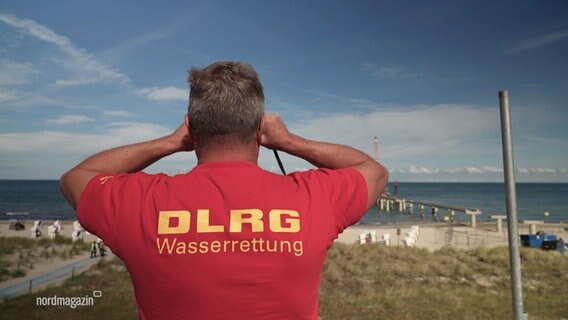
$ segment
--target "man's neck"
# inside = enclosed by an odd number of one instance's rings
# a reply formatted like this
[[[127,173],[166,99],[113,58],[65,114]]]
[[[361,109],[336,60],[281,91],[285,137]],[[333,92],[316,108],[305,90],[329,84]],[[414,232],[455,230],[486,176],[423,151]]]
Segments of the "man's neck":
[[[258,160],[258,156],[259,152],[258,147],[251,146],[247,147],[241,147],[237,148],[233,147],[226,147],[220,146],[215,148],[207,148],[206,150],[202,150],[196,149],[196,154],[198,159],[198,163],[202,164],[210,162],[248,162],[252,163],[256,165]]]

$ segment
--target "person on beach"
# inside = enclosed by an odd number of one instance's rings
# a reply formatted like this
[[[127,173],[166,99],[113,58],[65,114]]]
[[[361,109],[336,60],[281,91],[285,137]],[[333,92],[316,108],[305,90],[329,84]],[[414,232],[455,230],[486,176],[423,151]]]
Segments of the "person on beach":
[[[106,255],[106,251],[104,243],[101,239],[97,239],[97,247],[101,257],[104,257]]]
[[[90,246],[90,258],[94,258],[97,257],[97,245],[96,241],[93,241]]]
[[[265,114],[263,88],[254,69],[246,63],[221,61],[200,69],[191,69],[188,81],[190,86],[188,113],[183,122],[172,134],[157,139],[107,150],[86,159],[61,177],[60,183],[63,194],[76,210],[78,218],[84,228],[100,237],[125,264],[132,278],[140,319],[317,319],[318,289],[326,252],[340,233],[361,218],[383,191],[388,179],[388,171],[365,153],[346,146],[309,140],[291,133],[278,115]],[[264,170],[257,165],[260,146],[290,154],[308,161],[319,169],[281,175]],[[148,174],[141,171],[164,157],[183,151],[195,151],[197,165],[187,173],[170,176],[162,173]]]
[[[395,179],[394,184],[394,197],[397,197],[399,184],[397,179],[396,181]]]

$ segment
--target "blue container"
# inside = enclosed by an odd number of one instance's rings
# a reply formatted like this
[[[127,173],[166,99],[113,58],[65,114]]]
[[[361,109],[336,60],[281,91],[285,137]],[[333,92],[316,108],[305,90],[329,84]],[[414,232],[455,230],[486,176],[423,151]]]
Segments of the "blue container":
[[[543,239],[543,237],[539,235],[525,235],[527,234],[519,236],[521,237],[521,245],[525,247],[538,248],[542,245]]]
[[[547,248],[548,247],[550,243],[555,243],[559,240],[557,240],[557,236],[553,234],[547,234],[543,232],[538,232],[537,234],[533,235],[520,235],[521,239],[521,245],[525,247],[537,248],[541,248],[543,245],[543,243],[547,244]]]

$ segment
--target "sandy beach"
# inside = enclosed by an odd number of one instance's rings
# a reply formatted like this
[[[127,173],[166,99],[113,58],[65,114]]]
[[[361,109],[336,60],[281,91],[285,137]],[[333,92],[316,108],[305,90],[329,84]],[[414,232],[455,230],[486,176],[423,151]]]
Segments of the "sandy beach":
[[[502,231],[498,233],[496,222],[478,223],[476,229],[466,225],[451,225],[443,223],[432,223],[416,224],[419,228],[419,233],[415,243],[415,247],[428,249],[432,251],[447,246],[462,249],[468,249],[478,247],[485,247],[508,246],[507,226],[504,222]],[[390,234],[390,246],[404,246],[404,240],[412,225],[411,224],[397,225],[372,225],[358,224],[350,227],[340,234],[337,241],[344,243],[358,243],[359,235],[363,233],[375,232],[378,239],[381,239],[383,234]],[[546,223],[548,224],[536,224],[536,230],[556,234],[559,238],[568,239],[568,224]],[[519,223],[518,228],[518,234],[529,234],[530,230],[530,224]],[[400,229],[400,235],[397,235],[397,229]]]
[[[484,222],[478,223],[476,229],[466,225],[451,225],[444,223],[427,223],[416,224],[420,229],[415,243],[416,247],[434,250],[447,246],[463,249],[472,248],[481,246],[485,247],[506,246],[508,242],[507,237],[507,224],[503,223],[502,231],[498,233],[496,222]],[[360,233],[375,232],[379,240],[383,234],[390,234],[390,246],[404,245],[404,239],[413,224],[383,225],[357,224],[346,229],[336,240],[342,243],[353,244],[358,243]],[[568,223],[544,223],[535,225],[537,231],[556,234],[559,238],[568,239]],[[30,237],[30,229],[33,225],[33,221],[22,221],[27,229],[21,231],[9,230],[9,221],[0,221],[0,237]],[[61,221],[62,228],[59,236],[71,238],[71,233],[73,229],[72,221]],[[529,234],[530,226],[524,223],[518,223],[518,234]],[[47,226],[51,225],[54,221],[43,221],[42,237],[47,237]],[[93,235],[85,232],[84,241],[88,243],[98,239]],[[397,235],[397,229],[400,229],[400,235]]]
[[[30,231],[34,224],[34,221],[20,220],[25,226],[25,230],[9,230],[10,221],[6,220],[2,220],[0,223],[0,237],[22,237],[31,238],[31,231]],[[71,234],[74,230],[73,225],[73,221],[64,221],[60,221],[61,225],[61,230],[59,236],[71,238]],[[42,237],[45,238],[48,236],[48,226],[53,225],[54,221],[52,220],[44,220],[42,223]],[[85,231],[83,239],[86,242],[91,242],[97,239],[97,237]]]
[[[429,223],[417,224],[419,230],[413,246],[433,251],[445,247],[464,249],[469,249],[477,247],[485,247],[508,246],[506,222],[504,224],[501,232],[497,231],[496,223],[484,222],[478,224],[476,228],[465,225],[451,225],[444,223]],[[359,224],[350,227],[340,234],[336,241],[348,244],[358,244],[361,233],[369,234],[374,233],[378,241],[386,234],[390,235],[390,246],[406,246],[405,239],[411,228],[412,224],[396,225],[373,225]],[[35,264],[33,269],[29,270],[25,277],[10,279],[1,283],[0,286],[5,286],[28,279],[32,279],[38,276],[78,261],[88,258],[89,252],[69,258],[52,257]],[[33,225],[33,221],[22,221],[26,227],[24,231],[9,230],[9,221],[0,221],[0,237],[23,237],[30,238],[30,230]],[[568,224],[545,223],[536,225],[536,230],[556,234],[559,238],[568,239]],[[61,221],[62,228],[59,236],[71,238],[71,234],[73,230],[73,221]],[[518,230],[520,234],[528,234],[530,230],[530,225],[521,223]],[[89,243],[97,239],[95,235],[85,232],[83,241]],[[47,237],[47,226],[51,225],[54,221],[43,221],[42,237]],[[399,229],[400,234],[396,235]]]
[[[419,233],[415,246],[432,250],[438,249],[447,246],[458,248],[470,248],[482,246],[490,247],[507,245],[507,224],[503,223],[502,233],[497,231],[496,222],[486,222],[478,223],[476,229],[466,225],[452,225],[444,223],[428,223],[416,224],[419,228]],[[379,240],[383,234],[390,234],[390,246],[403,245],[403,240],[413,224],[385,225],[358,224],[348,228],[338,237],[337,241],[349,244],[358,243],[359,233],[375,231]],[[30,229],[33,225],[33,221],[22,221],[27,228],[21,231],[9,230],[9,221],[0,221],[0,237],[30,237]],[[545,223],[536,225],[536,230],[556,234],[559,238],[568,239],[568,223]],[[62,228],[59,236],[70,237],[73,230],[73,221],[61,221]],[[518,223],[518,234],[530,234],[530,224]],[[47,237],[47,226],[51,225],[54,221],[43,221],[42,237]],[[84,242],[90,242],[96,240],[96,236],[86,232],[84,236]],[[400,229],[400,236],[397,235],[397,229]]]

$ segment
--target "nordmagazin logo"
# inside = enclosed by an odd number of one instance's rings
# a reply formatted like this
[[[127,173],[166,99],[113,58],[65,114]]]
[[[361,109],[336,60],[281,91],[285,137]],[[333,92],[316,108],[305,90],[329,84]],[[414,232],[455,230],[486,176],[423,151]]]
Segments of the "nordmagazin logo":
[[[74,309],[78,306],[93,306],[94,304],[95,298],[98,298],[102,296],[102,291],[98,290],[94,290],[92,295],[86,295],[82,297],[75,296],[69,297],[59,296],[55,295],[50,297],[36,297],[36,306],[66,306]]]

